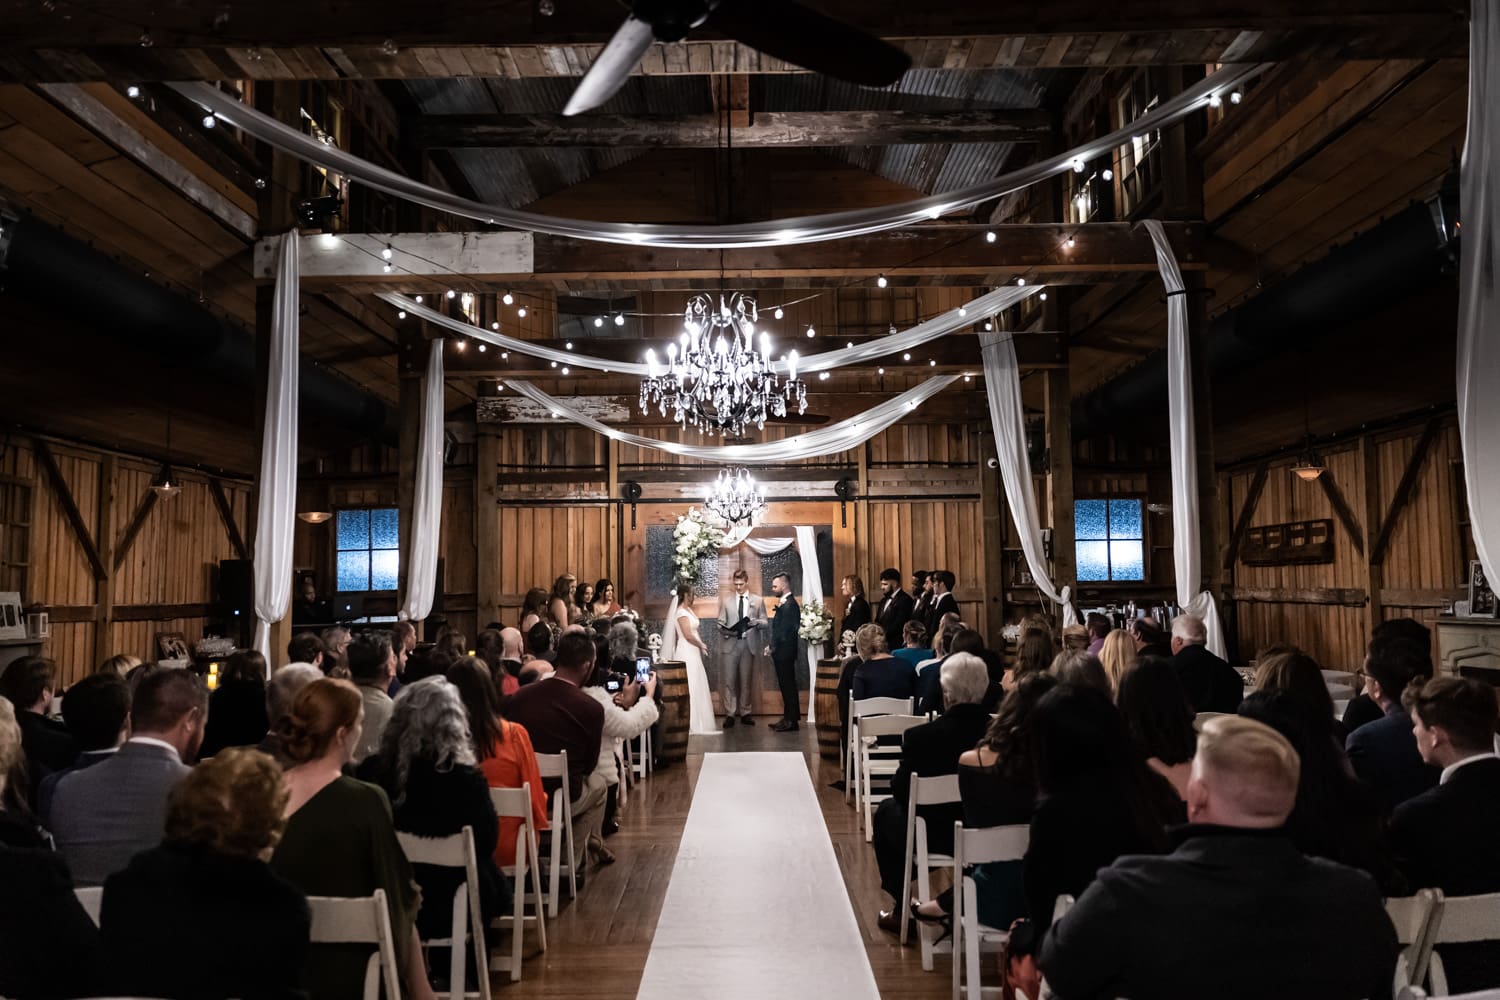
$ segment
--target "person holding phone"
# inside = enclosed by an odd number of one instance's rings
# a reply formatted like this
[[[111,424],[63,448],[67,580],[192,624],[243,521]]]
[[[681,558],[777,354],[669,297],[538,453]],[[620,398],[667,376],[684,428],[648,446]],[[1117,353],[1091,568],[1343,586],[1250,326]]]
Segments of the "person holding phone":
[[[635,654],[638,637],[633,625],[621,622],[611,627],[607,644],[597,657],[595,673],[583,691],[604,707],[604,722],[600,753],[595,772],[605,781],[607,787],[605,813],[602,827],[605,836],[619,828],[615,817],[618,807],[624,741],[637,737],[657,722],[660,712],[655,700],[657,680],[647,657],[644,679],[638,681],[639,663],[621,656],[621,650]],[[591,834],[586,848],[589,858],[603,864],[613,863],[615,856],[605,845],[601,835]],[[620,668],[628,665],[634,669],[627,675]]]

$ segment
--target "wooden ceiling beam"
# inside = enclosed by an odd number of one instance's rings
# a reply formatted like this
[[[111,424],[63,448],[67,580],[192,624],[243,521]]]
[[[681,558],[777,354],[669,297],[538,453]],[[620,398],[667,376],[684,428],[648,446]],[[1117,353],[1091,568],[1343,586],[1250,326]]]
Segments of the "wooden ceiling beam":
[[[570,425],[566,418],[553,418],[545,407],[498,387],[495,382],[480,382],[480,396],[476,401],[476,419],[481,423],[503,423],[507,425]],[[634,428],[674,426],[675,422],[670,415],[663,417],[655,407],[645,414],[640,411],[638,395],[567,395],[557,397],[567,404],[607,424],[628,425]],[[783,426],[820,426],[850,418],[899,393],[894,389],[877,393],[808,393],[807,413],[768,421]],[[903,422],[911,423],[956,424],[988,419],[987,402],[976,381],[963,388],[951,387],[928,400]]]

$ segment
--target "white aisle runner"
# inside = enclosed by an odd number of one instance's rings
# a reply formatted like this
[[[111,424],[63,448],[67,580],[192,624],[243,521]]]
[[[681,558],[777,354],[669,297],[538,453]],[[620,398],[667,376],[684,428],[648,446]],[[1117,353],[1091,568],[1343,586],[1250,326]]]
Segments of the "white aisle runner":
[[[879,993],[803,755],[797,753],[706,753],[641,984],[637,1000],[774,1000],[805,997],[820,1000],[879,1000]]]

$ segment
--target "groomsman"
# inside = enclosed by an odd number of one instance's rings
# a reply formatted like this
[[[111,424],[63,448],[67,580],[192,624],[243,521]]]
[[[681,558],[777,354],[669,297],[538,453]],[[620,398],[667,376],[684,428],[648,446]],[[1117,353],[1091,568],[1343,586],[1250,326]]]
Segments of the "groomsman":
[[[772,727],[776,733],[799,730],[798,718],[800,713],[795,672],[795,664],[800,645],[798,633],[800,625],[800,609],[791,591],[790,578],[784,573],[775,576],[772,581],[772,592],[781,600],[770,625],[771,637],[766,652],[772,659],[783,702],[783,719]]]
[[[724,728],[730,728],[738,722],[744,725],[753,725],[753,696],[752,673],[758,630],[769,624],[761,595],[749,593],[747,571],[738,568],[733,575],[733,592],[721,598],[717,620],[720,627],[721,700],[726,714]]]
[[[938,626],[944,615],[950,613],[959,614],[959,609],[951,590],[956,585],[956,576],[949,570],[936,570],[929,573],[929,584],[932,594],[930,607],[927,613],[928,632],[931,637],[936,635]]]
[[[881,573],[880,582],[882,597],[877,609],[876,622],[885,630],[889,650],[899,649],[903,644],[902,635],[905,624],[913,617],[913,599],[901,589],[902,575],[898,569],[888,568]]]
[[[925,627],[928,623],[933,601],[931,572],[926,570],[914,570],[911,579],[912,584],[911,595],[913,602],[908,619],[922,622]],[[892,645],[891,650],[901,647]]]

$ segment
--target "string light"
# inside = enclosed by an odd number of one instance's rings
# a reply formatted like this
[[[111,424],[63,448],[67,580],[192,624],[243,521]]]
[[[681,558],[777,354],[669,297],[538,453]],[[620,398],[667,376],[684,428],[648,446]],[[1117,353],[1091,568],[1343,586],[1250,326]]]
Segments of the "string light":
[[[1046,292],[1044,291],[1039,294],[1039,299],[1042,301],[1046,301],[1048,296]]]
[[[930,367],[936,367],[937,363],[935,359],[930,359],[929,364]]]
[[[888,284],[887,278],[882,273],[877,277],[877,281],[876,283],[879,288],[886,288]]]
[[[967,315],[967,308],[961,305],[958,309],[958,314],[962,317]]]
[[[1109,168],[1105,168],[1101,173],[1102,179],[1107,182],[1113,180],[1113,171]]]
[[[1074,248],[1075,244],[1075,239],[1070,236],[1065,241],[1064,246],[1069,249]]]
[[[418,304],[422,304],[424,300],[423,296],[419,294],[414,297],[414,301]]]
[[[328,232],[321,235],[321,243],[326,247],[331,247],[337,245],[338,239],[337,235],[334,233]]]
[[[903,354],[903,360],[909,362],[912,358],[911,354],[908,352]]]
[[[388,243],[382,251],[381,255],[384,260],[390,261],[393,256],[393,251],[392,246]]]
[[[1208,99],[1208,105],[1212,108],[1219,108],[1222,104],[1222,99],[1218,93],[1212,93]]]
[[[573,343],[570,341],[565,343],[565,349],[570,351],[573,350]]]
[[[1024,287],[1026,283],[1026,279],[1023,277],[1019,277],[1015,280],[1018,287]]]
[[[462,340],[458,340],[456,343],[456,349],[459,351],[464,351],[466,347],[466,342]]]
[[[827,371],[823,371],[819,373],[819,380],[828,380],[831,374]]]
[[[1230,92],[1229,99],[1231,104],[1238,105],[1240,104],[1243,98],[1242,92],[1236,89]]]
[[[550,362],[550,367],[554,368],[558,368],[558,364],[555,360]]]
[[[781,307],[777,307],[774,312],[774,317],[779,320],[783,318],[784,312]]]
[[[992,230],[986,232],[985,237],[987,243],[995,243],[997,239],[997,234]]]
[[[519,317],[524,318],[527,314],[527,308],[523,306],[519,307],[517,313]]]
[[[815,331],[814,327],[810,324],[807,329],[806,334],[807,338],[811,338],[815,337]]]
[[[383,263],[383,273],[391,273],[393,270],[393,265],[389,262]]]
[[[132,84],[127,87],[126,90],[127,97],[131,99],[138,99],[141,94],[141,88],[137,85]]]
[[[508,290],[502,297],[502,303],[508,306],[514,304],[514,297]]]
[[[446,293],[446,299],[453,300],[456,296],[456,291],[450,288]]]
[[[398,319],[404,320],[407,316],[406,310],[399,310],[398,313]]]
[[[597,316],[594,318],[593,325],[597,328],[601,328],[604,324],[604,320],[602,316]]]
[[[625,324],[625,317],[623,313],[617,313],[614,318],[614,322],[617,327],[623,327]]]
[[[561,375],[570,375],[570,368],[565,366],[561,370]]]
[[[852,349],[854,345],[852,341],[846,343],[846,347]]]
[[[994,328],[993,320],[989,319],[986,319],[984,327],[987,332],[992,332]]]
[[[501,352],[501,360],[508,360],[508,352]]]
[[[885,368],[881,367],[877,369],[877,374],[881,376],[885,375]]]
[[[487,347],[485,344],[481,343],[477,345],[479,352],[487,352]]]
[[[492,323],[492,330],[498,331],[500,328],[500,324],[497,320]]]
[[[1086,168],[1086,164],[1082,158],[1075,158],[1071,161],[1071,165],[1074,172],[1079,174],[1083,173]]]

